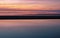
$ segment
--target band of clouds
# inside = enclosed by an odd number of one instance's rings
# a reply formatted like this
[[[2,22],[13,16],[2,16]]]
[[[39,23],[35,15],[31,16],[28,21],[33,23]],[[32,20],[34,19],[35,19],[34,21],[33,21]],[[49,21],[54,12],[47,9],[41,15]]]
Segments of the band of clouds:
[[[0,3],[9,3],[10,4],[15,3],[13,4],[20,3],[30,3],[35,4],[46,3],[56,3],[56,2],[59,3],[60,1],[60,0],[0,0]],[[57,1],[58,1],[59,2],[57,2]]]

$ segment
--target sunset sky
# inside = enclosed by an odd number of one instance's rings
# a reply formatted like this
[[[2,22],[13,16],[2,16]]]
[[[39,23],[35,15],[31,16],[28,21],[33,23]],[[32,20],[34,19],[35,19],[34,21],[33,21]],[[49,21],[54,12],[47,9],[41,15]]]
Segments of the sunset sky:
[[[22,10],[26,9],[24,10],[30,9],[34,10],[32,9],[37,10],[60,10],[60,0],[0,0],[0,8],[7,8],[20,9],[24,9]]]
[[[60,10],[60,0],[0,0],[0,15],[21,15],[34,14],[60,14],[60,11],[39,11],[41,12],[37,11],[21,11],[22,10]],[[19,9],[20,11],[18,11]]]

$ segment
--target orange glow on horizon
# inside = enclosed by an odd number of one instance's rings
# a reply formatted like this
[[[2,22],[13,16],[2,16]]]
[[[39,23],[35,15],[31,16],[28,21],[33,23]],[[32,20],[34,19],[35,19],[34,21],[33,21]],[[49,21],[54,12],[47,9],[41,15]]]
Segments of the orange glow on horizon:
[[[22,4],[18,5],[0,5],[0,8],[5,8],[16,9],[28,10],[42,10],[43,9],[43,5],[35,4]]]
[[[48,0],[44,1],[46,0],[38,0],[40,1],[36,0],[35,1],[33,0],[0,0],[0,8],[9,8],[16,9],[29,10],[60,10],[60,6],[58,1],[58,4],[56,1]]]
[[[0,8],[4,8],[15,9],[26,10],[55,10],[60,9],[60,8],[56,7],[54,7],[55,5],[51,7],[49,4],[49,6],[41,4],[14,4],[10,5],[6,4],[7,5],[0,5]]]

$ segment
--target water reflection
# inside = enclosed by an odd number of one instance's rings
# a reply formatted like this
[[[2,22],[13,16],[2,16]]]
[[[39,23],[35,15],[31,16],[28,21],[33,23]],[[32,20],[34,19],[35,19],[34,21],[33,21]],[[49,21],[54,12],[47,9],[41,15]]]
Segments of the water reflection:
[[[59,34],[60,36],[60,19],[48,19],[44,20],[40,19],[38,20],[39,19],[35,20],[0,20],[0,38],[60,38]]]

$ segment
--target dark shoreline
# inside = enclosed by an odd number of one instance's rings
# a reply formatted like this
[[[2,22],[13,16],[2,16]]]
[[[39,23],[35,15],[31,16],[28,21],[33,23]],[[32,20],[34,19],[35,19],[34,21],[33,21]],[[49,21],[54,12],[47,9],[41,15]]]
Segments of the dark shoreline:
[[[0,19],[60,19],[60,15],[39,15],[41,16],[36,15],[34,16],[0,16]]]

